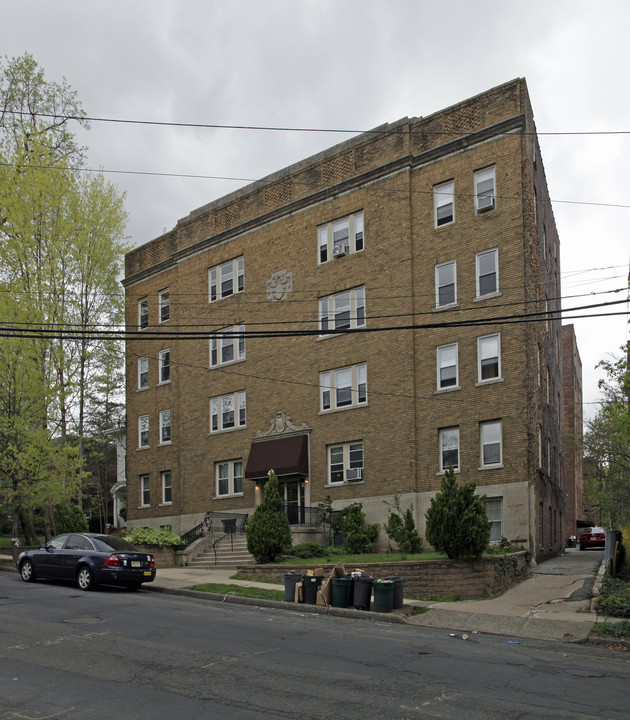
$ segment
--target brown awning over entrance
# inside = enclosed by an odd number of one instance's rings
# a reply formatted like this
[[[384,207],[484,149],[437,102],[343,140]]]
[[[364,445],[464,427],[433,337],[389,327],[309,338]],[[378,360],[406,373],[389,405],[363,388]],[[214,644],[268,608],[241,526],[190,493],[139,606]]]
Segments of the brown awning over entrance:
[[[278,477],[296,474],[308,476],[308,435],[298,435],[294,436],[256,442],[252,442],[245,472],[245,478],[249,480],[255,480],[267,478],[269,470],[273,469]]]

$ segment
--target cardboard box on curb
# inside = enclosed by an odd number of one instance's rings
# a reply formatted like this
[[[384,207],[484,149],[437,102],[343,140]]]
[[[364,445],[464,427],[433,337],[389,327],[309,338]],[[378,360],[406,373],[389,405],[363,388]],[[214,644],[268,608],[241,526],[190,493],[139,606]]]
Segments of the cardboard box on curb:
[[[339,563],[331,570],[329,574],[323,582],[321,588],[317,591],[316,604],[322,606],[330,606],[332,588],[331,587],[331,581],[333,577],[345,577],[347,574],[343,564]],[[323,575],[323,569],[321,573]]]

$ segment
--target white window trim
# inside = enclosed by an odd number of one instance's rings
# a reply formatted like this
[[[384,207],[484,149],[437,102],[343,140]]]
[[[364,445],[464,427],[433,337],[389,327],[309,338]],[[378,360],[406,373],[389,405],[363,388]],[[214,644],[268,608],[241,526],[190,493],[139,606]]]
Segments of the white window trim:
[[[499,539],[492,539],[492,529],[491,532],[491,543],[500,543],[503,536],[502,532],[503,530],[503,498],[499,496],[500,497],[493,497],[487,498],[483,501],[486,508],[486,514],[490,525],[494,526],[498,525],[499,529]],[[488,516],[487,507],[491,503],[496,507],[498,504],[499,516],[498,520],[492,519]]]
[[[491,248],[486,250],[476,253],[475,263],[476,293],[475,301],[483,300],[489,298],[500,296],[499,262],[498,257],[498,248]],[[481,256],[494,254],[495,260],[496,289],[492,292],[481,295],[480,292],[480,268],[479,264]]]
[[[457,270],[457,264],[456,260],[449,260],[435,265],[435,305],[436,309],[451,308],[458,304]],[[454,300],[449,303],[440,304],[440,288],[442,287],[439,282],[439,272],[441,268],[447,267],[447,266],[452,266],[453,270]]]
[[[209,352],[210,368],[215,368],[246,360],[245,339],[245,325],[241,324],[226,328],[211,336],[209,340]],[[234,349],[234,354],[233,359],[224,362],[222,359],[224,345],[228,345],[232,342]],[[213,363],[213,355],[216,350],[216,355],[217,361]]]
[[[357,440],[344,443],[333,443],[327,447],[327,487],[339,487],[348,484],[347,473],[349,469],[358,469],[359,465],[351,468],[350,453],[351,447],[360,445],[362,456],[360,468],[362,472],[362,480],[353,480],[351,484],[357,484],[365,482],[365,452],[363,440]],[[342,448],[343,456],[343,466],[342,471],[343,477],[341,481],[332,481],[331,456],[334,449]]]
[[[149,307],[148,296],[139,300],[137,305],[138,313],[138,330],[144,330],[148,328],[149,318]],[[143,317],[146,317],[146,326],[142,324]],[[143,308],[146,308],[146,313],[143,313]]]
[[[319,328],[321,333],[320,337],[329,337],[337,334],[341,334],[347,329],[354,329],[366,326],[366,316],[365,285],[321,298],[319,300]],[[349,304],[350,324],[350,328],[341,328],[337,331],[336,325],[335,303],[337,299],[348,295]],[[323,327],[324,317],[329,325],[326,331]],[[359,320],[359,308],[363,309],[363,317]]]
[[[225,394],[221,396],[217,396],[210,398],[210,427],[209,434],[216,434],[226,432],[231,432],[243,429],[247,427],[246,390]],[[222,407],[224,398],[232,398],[234,411],[234,425],[223,429],[223,414]],[[217,429],[213,429],[213,404],[216,402],[217,408]],[[245,420],[241,423],[241,409],[245,410]]]
[[[161,506],[165,506],[172,505],[172,494],[173,490],[172,481],[172,475],[171,471],[162,471],[161,474],[162,498]],[[169,486],[171,493],[171,500],[166,500],[166,476],[168,476],[170,480]]]
[[[158,322],[161,323],[167,322],[170,318],[170,297],[169,290],[170,289],[166,288],[158,292]],[[163,308],[166,308],[168,312],[168,317],[163,319],[162,315],[163,313]],[[164,298],[166,295],[166,301]]]
[[[160,350],[158,354],[158,373],[159,385],[171,383],[171,371],[170,352],[170,348],[165,348]],[[167,380],[162,379],[162,371],[165,366],[164,361],[164,354],[168,354],[169,361],[168,364],[169,372],[169,376]]]
[[[244,256],[240,256],[229,261],[208,269],[208,302],[213,303],[231,296],[244,292],[245,284]],[[232,277],[232,292],[224,295],[222,288],[222,270],[231,265]],[[215,297],[213,297],[213,287],[215,290]],[[242,277],[242,288],[239,281]]]
[[[476,214],[479,214],[496,209],[496,170],[495,166],[490,166],[477,171],[474,174],[474,192],[475,210]],[[480,192],[479,187],[480,183],[489,181],[487,180],[492,179],[492,190],[491,194],[492,198],[492,206],[483,206],[480,211],[479,203]],[[484,192],[484,196],[488,195]]]
[[[140,492],[140,502],[139,507],[144,508],[150,507],[151,503],[150,492],[150,476],[147,474],[143,474],[139,476]],[[149,497],[149,502],[145,504],[145,480],[146,482],[146,491]]]
[[[502,372],[501,345],[501,333],[493,333],[488,335],[477,337],[477,365],[478,373],[477,386],[499,382],[503,381]],[[498,376],[487,379],[482,378],[482,352],[481,352],[483,341],[492,339],[496,337],[497,347]]]
[[[172,430],[171,413],[170,409],[164,409],[159,412],[159,445],[170,445],[172,442]],[[162,440],[162,430],[168,426],[169,434],[169,440]],[[166,417],[168,417],[168,425],[165,424],[164,419]],[[168,416],[165,414],[168,413]]]
[[[503,445],[502,420],[493,420],[480,423],[480,469],[484,470],[489,469],[503,468]],[[493,445],[497,443],[484,442],[484,429],[492,426],[499,426],[499,461],[495,463],[484,463],[484,449],[486,445]]]
[[[457,466],[452,466],[455,473],[459,473],[461,466],[461,455],[460,430],[459,426],[452,426],[439,429],[439,467],[440,469],[438,474],[444,474],[450,466],[444,467],[444,448],[443,439],[446,433],[456,431],[457,441]]]
[[[364,215],[362,210],[343,217],[339,218],[317,227],[317,259],[319,265],[332,261],[336,257],[334,253],[335,244],[333,237],[333,229],[334,225],[348,220],[348,243],[346,255],[357,253],[365,249]]]
[[[149,388],[149,356],[143,356],[138,359],[138,381],[137,390],[145,390]],[[142,375],[144,374],[142,370],[142,366],[143,362],[146,362],[146,376],[147,380],[146,385],[142,385]]]
[[[215,463],[215,499],[221,499],[235,497],[242,497],[244,494],[244,490],[237,492],[235,489],[235,480],[238,476],[241,481],[241,485],[243,488],[244,476],[244,465],[242,459],[233,459],[235,460],[219,461]],[[219,473],[221,466],[227,466],[228,472],[226,480],[228,485],[228,493],[219,493],[219,482],[220,478]],[[237,464],[240,464],[240,475],[236,475],[234,471]]]
[[[332,370],[320,373],[320,414],[347,410],[368,405],[367,380],[367,363],[362,364],[332,369]],[[337,379],[340,373],[351,371],[351,382],[350,386],[351,399],[351,403],[344,405],[337,405],[337,391],[339,387],[337,383]],[[359,400],[359,388],[360,384],[365,384],[365,399]],[[330,407],[325,407],[325,394],[329,393],[329,401]]]
[[[436,229],[452,225],[455,221],[455,207],[454,180],[438,184],[433,187],[434,205],[434,226]],[[452,207],[452,218],[448,222],[442,223],[438,223],[438,209],[446,206],[450,204]]]
[[[437,347],[436,352],[437,385],[437,392],[445,392],[460,389],[459,382],[459,369],[458,346],[458,342],[443,345]],[[455,370],[455,383],[452,385],[441,386],[441,371],[442,367],[453,367],[453,365],[444,366],[441,357],[448,350],[452,351],[454,349],[455,355],[455,360],[454,364]]]
[[[138,449],[142,449],[150,447],[150,422],[148,414],[138,416]],[[142,424],[146,420],[147,443],[142,445]]]

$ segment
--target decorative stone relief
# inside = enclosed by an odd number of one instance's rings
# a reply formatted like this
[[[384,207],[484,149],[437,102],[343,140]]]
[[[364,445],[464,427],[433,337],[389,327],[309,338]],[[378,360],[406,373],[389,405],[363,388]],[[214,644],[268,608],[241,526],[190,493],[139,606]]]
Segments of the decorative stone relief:
[[[292,423],[291,417],[278,410],[267,431],[258,431],[255,437],[257,438],[270,437],[298,432],[303,432],[311,429],[304,423],[300,424],[299,426]]]
[[[273,274],[267,282],[267,299],[275,302],[284,300],[291,291],[292,293],[292,273],[286,270],[282,270]]]

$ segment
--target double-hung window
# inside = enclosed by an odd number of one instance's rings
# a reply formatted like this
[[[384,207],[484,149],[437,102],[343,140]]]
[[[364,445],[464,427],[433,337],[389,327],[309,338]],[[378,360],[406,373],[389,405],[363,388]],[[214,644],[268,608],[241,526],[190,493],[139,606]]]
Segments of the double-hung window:
[[[440,471],[444,472],[451,467],[455,470],[459,469],[459,427],[442,428],[439,432],[440,450]]]
[[[138,301],[138,329],[147,329],[149,322],[149,307],[148,298],[144,298]]]
[[[212,433],[241,428],[246,426],[246,395],[245,390],[216,397],[210,399],[210,432]]]
[[[438,227],[449,224],[454,223],[454,182],[451,181],[434,186],[434,200],[435,226]]]
[[[499,289],[498,250],[497,248],[477,253],[476,258],[476,282],[477,298],[497,293]]]
[[[161,473],[162,485],[162,504],[172,504],[172,476],[170,471],[165,471]]]
[[[500,333],[489,335],[478,338],[478,383],[501,378],[501,363],[500,340]]]
[[[159,322],[161,323],[169,320],[170,316],[170,307],[169,290],[165,289],[158,292],[159,318]]]
[[[209,302],[213,302],[244,291],[244,258],[241,256],[221,265],[209,269]]]
[[[149,475],[140,475],[140,503],[142,507],[146,507],[150,506],[150,479]]]
[[[363,470],[364,466],[363,445],[364,444],[360,441],[328,446],[328,478],[329,484],[340,484],[344,482],[351,482],[363,480]]]
[[[318,249],[318,263],[322,264],[332,259],[342,257],[352,253],[358,252],[364,249],[364,229],[363,212],[361,211],[348,216],[317,227]]]
[[[365,363],[353,366],[320,373],[320,390],[321,410],[325,411],[355,407],[367,403],[367,367]]]
[[[495,167],[493,166],[476,172],[474,176],[475,188],[475,209],[477,213],[481,213],[490,210],[494,209],[496,203],[495,180]]]
[[[365,287],[361,287],[319,299],[319,314],[320,330],[323,335],[327,334],[331,329],[340,330],[363,327],[366,325],[365,306]]]
[[[216,496],[223,497],[233,495],[241,495],[243,492],[243,464],[242,460],[226,461],[215,463],[216,489]]]
[[[147,355],[138,359],[138,389],[143,389],[149,387],[149,359]]]
[[[149,415],[141,415],[138,419],[138,444],[139,448],[149,447]]]
[[[159,352],[158,356],[159,374],[159,383],[165,383],[170,381],[170,349],[164,349]]]
[[[216,367],[245,359],[245,338],[244,333],[245,329],[245,325],[238,325],[223,330],[210,338],[210,367]]]
[[[488,498],[484,500],[484,502],[486,513],[490,527],[490,543],[497,543],[501,541],[502,537],[502,497],[496,498]]]
[[[480,424],[481,438],[481,463],[482,467],[489,467],[500,466],[502,463],[502,424],[500,420],[497,421],[485,422]]]
[[[452,344],[441,346],[437,348],[437,386],[439,390],[458,387],[459,383],[458,372],[458,343],[452,343]]]
[[[160,438],[160,444],[167,444],[171,442],[171,413],[169,408],[164,410],[160,411],[159,416]]]
[[[442,263],[435,266],[436,307],[442,307],[455,304],[457,301],[457,282],[456,261],[452,261]]]

